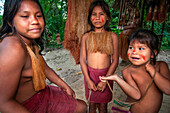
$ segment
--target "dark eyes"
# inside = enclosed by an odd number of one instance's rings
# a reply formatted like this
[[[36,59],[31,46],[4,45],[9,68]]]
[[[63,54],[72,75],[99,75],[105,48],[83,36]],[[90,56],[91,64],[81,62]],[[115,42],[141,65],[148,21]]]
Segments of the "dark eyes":
[[[95,16],[98,14],[94,13],[91,15]],[[100,13],[100,15],[104,15],[104,13]]]
[[[140,50],[144,50],[144,48],[137,48]],[[133,47],[129,47],[129,49],[135,49]]]
[[[129,49],[133,49],[133,47],[129,47]]]
[[[25,16],[20,16],[23,18],[29,18],[29,14],[27,17],[27,15]],[[36,15],[36,17],[42,17],[42,15]]]
[[[94,16],[97,14],[92,14]]]
[[[139,50],[144,50],[144,48],[139,48]]]
[[[28,16],[20,16],[23,18],[28,18]]]

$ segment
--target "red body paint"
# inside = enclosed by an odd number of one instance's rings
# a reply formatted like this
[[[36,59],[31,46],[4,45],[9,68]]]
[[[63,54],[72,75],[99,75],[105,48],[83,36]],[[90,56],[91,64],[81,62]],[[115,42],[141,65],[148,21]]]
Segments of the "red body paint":
[[[103,23],[104,21],[103,17],[102,19],[101,19]]]
[[[96,19],[94,18],[91,20],[94,21]]]
[[[128,53],[128,58],[130,54],[131,53]]]
[[[145,56],[141,54],[140,55],[143,59],[144,60],[145,60]]]
[[[134,48],[133,52],[136,52],[136,48]]]

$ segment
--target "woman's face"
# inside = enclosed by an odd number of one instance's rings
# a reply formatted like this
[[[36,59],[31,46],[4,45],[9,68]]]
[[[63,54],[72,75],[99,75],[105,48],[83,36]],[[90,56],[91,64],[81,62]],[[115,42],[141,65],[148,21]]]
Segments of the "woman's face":
[[[95,6],[92,12],[91,19],[91,21],[94,27],[97,28],[103,28],[107,20],[107,15],[106,14],[100,6]]]
[[[149,47],[145,44],[143,44],[138,41],[131,41],[128,49],[128,57],[130,62],[135,65],[141,65],[146,64],[149,60],[150,62],[151,55],[151,51]]]
[[[45,25],[43,16],[41,11],[37,3],[31,0],[23,0],[20,7],[13,20],[13,25],[12,25],[18,33],[20,35],[29,39],[35,39],[40,37],[44,29],[44,25]]]

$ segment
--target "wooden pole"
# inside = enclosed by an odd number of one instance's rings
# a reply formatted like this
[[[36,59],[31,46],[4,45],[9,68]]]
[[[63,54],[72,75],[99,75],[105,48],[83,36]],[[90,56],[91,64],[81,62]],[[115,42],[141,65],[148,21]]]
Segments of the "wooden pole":
[[[139,27],[141,27],[142,29],[143,25],[143,20],[144,16],[143,18],[144,14],[144,8],[146,0],[143,0],[141,8],[142,10],[141,9],[140,22]]]

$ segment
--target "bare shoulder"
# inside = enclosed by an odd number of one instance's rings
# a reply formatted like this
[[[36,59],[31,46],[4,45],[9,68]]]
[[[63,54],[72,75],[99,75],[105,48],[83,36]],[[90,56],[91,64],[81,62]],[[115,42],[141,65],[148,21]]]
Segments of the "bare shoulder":
[[[116,38],[117,40],[118,37],[116,33],[112,32],[112,38],[115,39]]]
[[[157,70],[159,70],[159,72],[163,75],[168,77],[169,79],[170,77],[170,73],[168,65],[165,61],[157,61],[156,64]]]
[[[131,67],[125,67],[122,72],[124,78],[125,78],[130,75],[130,73]]]
[[[118,44],[118,37],[116,33],[112,32],[112,39],[114,43],[114,44]]]
[[[156,67],[161,71],[162,70],[166,71],[166,70],[170,71],[169,70],[168,64],[164,61],[157,61],[156,63]]]
[[[26,54],[25,50],[22,43],[21,42],[17,37],[13,36],[9,36],[5,38],[0,42],[0,52],[1,56],[0,59],[3,60],[2,58],[7,58],[5,57],[6,55],[9,59],[10,57],[14,59],[15,57],[15,59],[24,57]]]
[[[163,66],[167,66],[168,68],[168,64],[164,61],[157,61],[157,63],[161,66],[159,67]]]
[[[82,37],[82,40],[86,40],[88,36],[89,33],[85,33]]]
[[[26,52],[25,52],[23,47],[20,41],[17,37],[13,36],[7,36],[9,37],[5,37],[0,43],[0,103],[3,103],[4,100],[10,100],[17,95],[14,94],[18,91],[17,90],[19,82],[21,79],[21,74],[25,65],[26,59]]]

